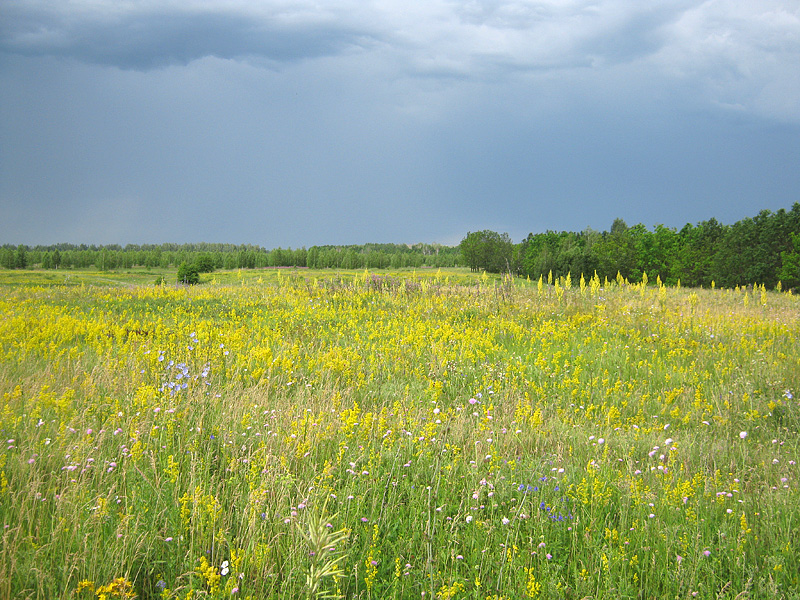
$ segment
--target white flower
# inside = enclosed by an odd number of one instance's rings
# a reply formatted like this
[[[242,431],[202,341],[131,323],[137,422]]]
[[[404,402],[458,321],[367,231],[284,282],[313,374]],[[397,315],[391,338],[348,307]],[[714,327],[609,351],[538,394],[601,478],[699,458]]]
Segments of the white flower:
[[[223,577],[229,573],[229,563],[227,560],[222,562],[220,573]]]
[[[739,437],[742,439],[744,439],[747,437],[748,433],[746,431],[742,431],[739,433]]]

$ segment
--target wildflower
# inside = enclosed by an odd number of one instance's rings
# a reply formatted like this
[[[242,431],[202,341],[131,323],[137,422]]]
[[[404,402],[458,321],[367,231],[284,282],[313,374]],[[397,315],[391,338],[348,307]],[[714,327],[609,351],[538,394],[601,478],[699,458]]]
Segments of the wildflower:
[[[739,434],[740,439],[744,439],[747,437],[748,433],[745,431],[741,431]]]
[[[224,576],[228,574],[229,572],[229,563],[226,559],[221,565],[220,574]]]
[[[503,525],[506,525],[510,523],[510,521],[507,517],[503,517],[502,522]]]

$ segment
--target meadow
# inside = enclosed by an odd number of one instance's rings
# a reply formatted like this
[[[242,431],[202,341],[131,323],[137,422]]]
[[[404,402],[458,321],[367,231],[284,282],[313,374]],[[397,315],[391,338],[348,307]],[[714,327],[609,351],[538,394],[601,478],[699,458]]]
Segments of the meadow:
[[[449,270],[356,272],[268,270],[209,273],[198,286],[153,285],[154,274],[0,272],[0,536],[0,597],[29,599],[370,598],[464,599],[800,598],[800,496],[798,489],[800,402],[800,300],[789,292],[760,288],[696,289],[593,280],[526,281]]]

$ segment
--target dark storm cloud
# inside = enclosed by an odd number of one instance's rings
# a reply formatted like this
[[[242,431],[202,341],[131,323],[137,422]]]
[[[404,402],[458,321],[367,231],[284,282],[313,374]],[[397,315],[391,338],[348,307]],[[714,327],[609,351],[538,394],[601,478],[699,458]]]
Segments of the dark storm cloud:
[[[171,65],[182,65],[207,56],[231,59],[253,56],[280,62],[338,54],[374,42],[370,39],[376,32],[363,31],[332,15],[321,14],[308,16],[278,9],[255,11],[238,8],[233,4],[220,3],[187,8],[169,3],[114,3],[102,4],[17,2],[7,5],[0,30],[0,50],[27,56],[61,56],[74,58],[89,63],[143,70]]]
[[[388,241],[457,243],[467,230],[490,228],[520,236],[546,229],[608,228],[613,218],[677,226],[713,217],[725,222],[792,205],[800,188],[800,8],[795,0],[467,0],[333,0],[324,3],[298,0],[6,0],[0,3],[0,213],[0,243],[88,242],[228,241],[277,246]]]
[[[653,0],[645,3],[626,0],[476,0],[460,3],[437,1],[343,1],[323,3],[271,0],[256,3],[239,0],[207,0],[202,2],[138,0],[13,0],[5,2],[0,27],[0,52],[33,57],[67,57],[88,63],[142,70],[185,64],[206,57],[251,61],[268,67],[329,57],[347,59],[354,54],[368,55],[371,65],[381,65],[387,78],[417,77],[457,81],[503,81],[519,72],[558,78],[595,76],[617,66],[639,65],[644,68],[637,74],[657,84],[686,86],[687,90],[721,106],[757,111],[762,114],[797,120],[800,108],[800,8],[791,0],[765,0],[755,3],[742,0]]]

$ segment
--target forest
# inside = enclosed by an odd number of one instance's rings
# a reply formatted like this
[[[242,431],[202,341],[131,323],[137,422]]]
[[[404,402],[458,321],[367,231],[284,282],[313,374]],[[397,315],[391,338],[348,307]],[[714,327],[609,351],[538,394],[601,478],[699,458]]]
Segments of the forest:
[[[780,209],[775,212],[764,210],[754,217],[741,220],[731,225],[725,225],[713,218],[693,225],[687,224],[680,231],[657,224],[652,230],[641,224],[629,226],[620,218],[614,220],[609,231],[599,232],[588,228],[580,232],[561,231],[531,234],[519,244],[514,244],[507,235],[489,231],[469,233],[460,244],[463,264],[476,271],[502,272],[506,271],[533,279],[584,274],[588,277],[596,272],[600,278],[614,279],[618,274],[632,282],[641,282],[645,275],[651,281],[661,280],[668,285],[680,284],[691,287],[730,287],[758,283],[774,289],[780,281],[784,288],[800,286],[800,203],[795,203],[790,210]]]
[[[94,268],[105,271],[141,267],[160,269],[177,267],[183,263],[210,265],[204,271],[219,269],[248,269],[272,267],[295,267],[349,269],[364,269],[440,267],[460,266],[459,248],[420,243],[412,245],[385,243],[337,246],[329,245],[295,249],[276,248],[269,250],[259,246],[211,243],[166,244],[91,245],[60,244],[47,246],[5,245],[0,249],[0,267],[11,269],[37,268],[48,269]]]
[[[459,245],[374,243],[358,245],[316,245],[309,248],[291,249],[217,243],[117,245],[56,244],[47,246],[3,245],[0,249],[0,267],[8,269],[78,269],[91,268],[107,271],[140,267],[158,269],[176,268],[183,264],[200,266],[199,271],[285,267],[325,269],[380,269],[468,267],[472,270],[512,274],[533,279],[597,273],[600,278],[614,278],[619,274],[630,282],[659,279],[666,284],[693,287],[732,287],[754,283],[789,288],[800,286],[800,203],[795,203],[790,210],[764,211],[727,226],[714,218],[685,226],[679,230],[661,225],[650,228],[640,223],[630,227],[622,218],[615,219],[607,232],[593,230],[532,233],[517,244],[508,235],[487,230],[467,233]]]

